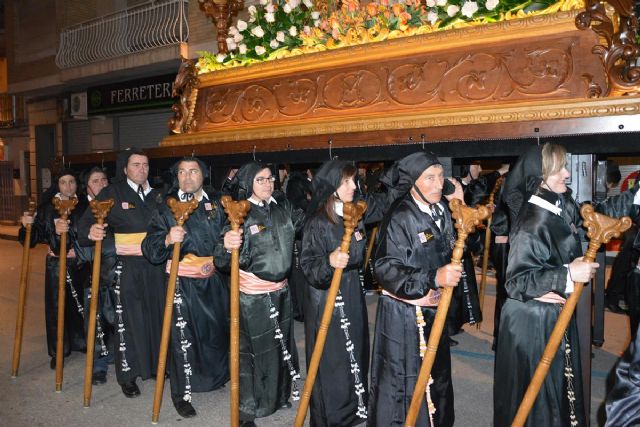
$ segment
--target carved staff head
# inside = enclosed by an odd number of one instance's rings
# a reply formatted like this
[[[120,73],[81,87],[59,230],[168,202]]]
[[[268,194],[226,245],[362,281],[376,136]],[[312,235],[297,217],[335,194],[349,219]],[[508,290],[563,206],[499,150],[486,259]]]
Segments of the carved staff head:
[[[32,198],[30,198],[28,204],[27,213],[28,211],[28,216],[33,216],[37,208],[35,200]]]
[[[487,206],[480,205],[476,208],[472,208],[463,204],[463,202],[458,199],[453,199],[450,203],[450,207],[452,214],[452,216],[455,220],[455,227],[460,235],[461,233],[468,234],[473,233],[476,227],[484,220],[488,217],[491,211]]]
[[[357,226],[358,223],[367,209],[367,203],[361,200],[355,203],[348,202],[344,203],[343,213],[344,223],[345,229],[349,229],[353,231]]]
[[[615,237],[618,237],[632,225],[632,220],[628,217],[623,217],[619,219],[612,218],[603,214],[597,213],[591,205],[586,204],[581,207],[580,212],[583,219],[583,225],[587,230],[587,235],[590,239],[589,246],[584,258],[590,262],[594,260],[598,249],[601,244],[605,244]]]
[[[247,200],[235,201],[229,196],[226,195],[221,197],[221,202],[223,206],[228,217],[228,219],[232,227],[232,229],[237,230],[244,221],[244,219],[251,208],[251,203]]]
[[[57,197],[53,197],[53,203],[54,207],[59,214],[62,219],[66,220],[69,216],[78,203],[77,197],[73,197],[66,200],[63,200]]]
[[[167,198],[167,205],[169,206],[178,225],[183,225],[186,221],[191,213],[198,207],[198,203],[197,199],[193,198],[187,201],[183,202],[179,201],[172,197]]]
[[[114,199],[109,199],[102,201],[98,201],[97,199],[93,199],[89,203],[91,210],[95,217],[98,224],[103,224],[104,220],[108,215],[110,211],[114,204]]]

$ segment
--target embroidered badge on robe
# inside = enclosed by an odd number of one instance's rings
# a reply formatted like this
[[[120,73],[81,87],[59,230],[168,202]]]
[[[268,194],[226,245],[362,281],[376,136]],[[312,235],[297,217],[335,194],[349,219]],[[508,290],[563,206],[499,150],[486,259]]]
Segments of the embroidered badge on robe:
[[[249,227],[249,230],[252,236],[267,228],[263,225],[259,224],[254,224]]]
[[[419,232],[418,235],[420,242],[423,244],[429,241],[430,240],[434,237],[432,234],[424,232]]]
[[[121,206],[123,210],[135,209],[135,205],[133,203],[127,202],[123,202],[122,201]]]
[[[363,236],[361,232],[360,231],[356,231],[354,232],[354,236],[356,240],[357,241],[361,241],[363,238]]]

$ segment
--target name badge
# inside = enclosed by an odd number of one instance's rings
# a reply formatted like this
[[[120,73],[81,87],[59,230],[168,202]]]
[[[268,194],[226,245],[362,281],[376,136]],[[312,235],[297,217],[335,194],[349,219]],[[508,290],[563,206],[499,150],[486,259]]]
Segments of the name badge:
[[[427,233],[423,232],[419,232],[421,233],[418,233],[418,237],[421,243],[423,244],[427,242],[434,237],[432,236],[434,235]]]
[[[261,225],[254,224],[249,227],[249,230],[252,236],[260,232],[266,228],[265,226]]]
[[[361,232],[359,231],[355,231],[354,236],[356,240],[357,241],[361,241],[363,238],[363,236]]]
[[[121,206],[123,210],[128,210],[129,208],[129,203],[127,202],[122,202]]]
[[[205,209],[206,211],[210,211],[212,210],[212,206],[210,202],[208,202],[204,204]]]

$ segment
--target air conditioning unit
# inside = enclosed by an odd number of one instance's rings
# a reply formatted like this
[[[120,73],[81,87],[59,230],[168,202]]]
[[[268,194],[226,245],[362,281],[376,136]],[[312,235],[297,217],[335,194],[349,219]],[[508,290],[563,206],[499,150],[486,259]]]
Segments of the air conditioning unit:
[[[87,118],[87,92],[72,93],[70,97],[70,103],[69,110],[71,118]]]

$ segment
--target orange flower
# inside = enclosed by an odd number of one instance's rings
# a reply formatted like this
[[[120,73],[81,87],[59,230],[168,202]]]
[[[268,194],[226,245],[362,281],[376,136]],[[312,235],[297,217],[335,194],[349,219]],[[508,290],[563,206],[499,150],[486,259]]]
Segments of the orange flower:
[[[330,28],[335,29],[340,27],[339,21],[335,16],[334,18],[333,16],[329,18],[328,23]]]
[[[385,7],[388,7],[389,5],[389,0],[380,0],[380,4]]]
[[[372,17],[376,16],[378,12],[377,7],[378,6],[374,3],[368,3],[366,7],[367,13]]]
[[[386,9],[383,13],[384,17],[387,19],[389,19],[391,15],[389,11],[387,10]]]
[[[401,4],[397,3],[396,3],[392,5],[392,10],[395,16],[397,17],[402,13],[403,9]]]
[[[356,2],[350,1],[347,6],[348,7],[348,11],[352,13],[356,12],[358,9],[358,5]]]
[[[411,18],[411,16],[410,14],[406,12],[402,12],[399,17],[402,25],[406,25]]]

